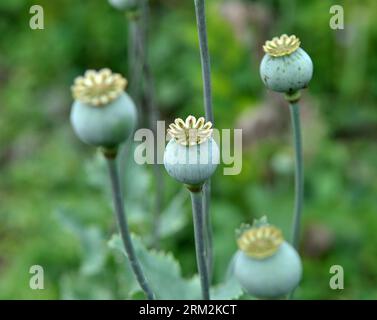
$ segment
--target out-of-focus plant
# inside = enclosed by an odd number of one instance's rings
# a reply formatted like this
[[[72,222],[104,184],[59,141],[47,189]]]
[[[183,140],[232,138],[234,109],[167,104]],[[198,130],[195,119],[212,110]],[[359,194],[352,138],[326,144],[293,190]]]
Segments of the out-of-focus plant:
[[[234,265],[234,272],[237,279],[245,291],[249,294],[262,299],[271,299],[283,298],[297,287],[301,279],[302,271],[301,259],[296,251],[288,242],[284,241],[281,231],[277,228],[268,224],[266,219],[263,218],[254,222],[253,226],[243,225],[238,231],[238,241],[239,251],[236,253]]]

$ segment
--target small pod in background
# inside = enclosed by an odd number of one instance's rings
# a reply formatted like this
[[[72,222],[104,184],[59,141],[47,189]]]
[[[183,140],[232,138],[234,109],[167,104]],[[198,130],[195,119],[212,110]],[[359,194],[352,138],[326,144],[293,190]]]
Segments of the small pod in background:
[[[240,231],[237,241],[239,249],[235,256],[234,269],[235,276],[246,293],[261,299],[277,299],[282,298],[288,294],[298,286],[302,276],[302,265],[301,260],[297,252],[289,243],[284,240],[282,233],[279,229],[266,223],[251,226],[247,226]]]

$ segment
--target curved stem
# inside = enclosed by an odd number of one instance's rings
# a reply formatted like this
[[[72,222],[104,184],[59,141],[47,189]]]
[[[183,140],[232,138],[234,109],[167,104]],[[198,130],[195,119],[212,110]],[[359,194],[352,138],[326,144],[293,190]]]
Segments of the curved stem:
[[[209,283],[208,270],[206,262],[205,236],[205,231],[203,209],[203,196],[201,190],[197,191],[190,191],[192,205],[192,209],[194,225],[195,243],[198,271],[200,276],[202,292],[202,296],[204,300],[210,300]]]
[[[203,83],[204,101],[205,116],[208,121],[211,121],[214,126],[214,120],[212,104],[211,72],[209,51],[208,46],[206,22],[205,9],[205,0],[194,0],[200,49],[201,62]],[[210,279],[212,276],[213,262],[212,235],[212,231],[210,215],[210,208],[211,182],[209,179],[204,186],[204,190],[203,211],[205,216],[206,244],[206,256],[208,273],[210,274]]]
[[[148,284],[138,260],[133,246],[127,221],[125,214],[123,198],[121,191],[118,171],[117,169],[116,158],[106,157],[107,161],[111,184],[116,217],[118,226],[124,246],[126,252],[131,266],[137,280],[140,286],[149,300],[154,300],[154,295],[151,289]]]
[[[289,104],[290,109],[292,125],[293,129],[293,135],[295,151],[295,199],[294,212],[292,234],[292,243],[295,248],[298,249],[299,243],[300,230],[302,210],[303,203],[304,189],[303,163],[302,144],[301,132],[300,123],[300,108],[297,102]]]

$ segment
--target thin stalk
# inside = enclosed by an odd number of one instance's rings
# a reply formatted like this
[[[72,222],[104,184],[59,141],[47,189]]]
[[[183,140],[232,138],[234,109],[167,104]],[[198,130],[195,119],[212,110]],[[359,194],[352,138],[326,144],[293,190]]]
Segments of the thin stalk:
[[[199,42],[203,83],[204,101],[205,116],[208,121],[210,120],[214,126],[214,120],[212,104],[211,70],[207,34],[205,10],[205,0],[194,0],[197,24]],[[204,223],[206,232],[206,262],[209,275],[212,279],[213,267],[213,260],[212,237],[212,229],[210,215],[210,213],[211,180],[207,180],[203,187],[204,191],[203,208],[205,219]]]
[[[153,75],[148,60],[148,34],[147,29],[150,13],[148,0],[144,0],[141,5],[142,15],[142,23],[144,27],[143,38],[143,45],[140,50],[142,58],[143,68],[144,92],[144,98],[148,112],[148,116],[149,126],[153,133],[153,136],[157,139],[157,123],[159,116],[159,112],[157,107],[155,98],[154,81]],[[153,172],[156,189],[154,208],[153,235],[153,241],[155,248],[159,247],[160,234],[159,236],[161,214],[163,206],[164,192],[162,166],[158,164],[157,150],[158,146],[156,140],[154,140],[154,157]]]
[[[301,130],[300,125],[300,108],[297,102],[294,102],[289,105],[290,109],[291,119],[293,130],[293,136],[295,151],[295,199],[294,212],[292,232],[292,244],[298,251],[300,233],[300,229],[302,212],[304,191],[303,161],[302,146]]]
[[[208,45],[207,34],[206,22],[205,9],[205,0],[194,0],[195,6],[198,33],[200,50],[203,83],[204,101],[206,120],[211,121],[214,125],[214,120],[212,106],[212,99],[211,76],[211,71],[209,51]]]
[[[120,183],[116,159],[115,157],[106,157],[108,166],[112,189],[113,198],[115,213],[119,231],[121,235],[122,241],[131,266],[137,280],[140,286],[146,295],[149,300],[154,300],[154,296],[153,292],[149,286],[145,277],[138,259],[135,252],[132,242],[128,225],[127,220],[125,214],[123,198],[121,191]]]
[[[208,179],[203,186],[203,206],[205,230],[206,252],[206,258],[208,271],[210,282],[211,282],[213,275],[213,235],[211,218],[210,211],[211,186],[211,181],[212,180]]]
[[[125,14],[128,24],[128,70],[129,78],[130,82],[128,86],[128,90],[137,107],[140,103],[141,89],[141,82],[142,66],[139,55],[138,50],[138,42],[140,23],[139,13],[136,12],[132,14],[128,13]],[[132,139],[128,139],[124,144],[120,146],[118,154],[119,154],[119,161],[123,164],[129,156],[129,152],[132,148],[133,143]],[[126,165],[121,165],[120,170],[121,187],[124,191],[125,179],[125,171]]]
[[[131,96],[138,106],[141,102],[141,85],[142,67],[143,67],[141,59],[140,50],[139,39],[141,31],[140,30],[141,26],[140,17],[140,13],[137,13],[133,15],[126,15],[129,23],[128,48],[128,67],[130,76],[129,91]]]
[[[149,4],[148,0],[141,0],[139,6],[138,13],[130,19],[130,30],[129,42],[132,48],[133,55],[130,55],[129,66],[130,70],[133,70],[131,81],[136,80],[132,88],[137,104],[145,104],[147,119],[142,119],[142,125],[147,125],[152,131],[156,138],[156,128],[159,115],[158,109],[155,102],[154,81],[153,76],[148,61],[148,38]],[[159,248],[159,237],[160,221],[163,204],[164,194],[162,169],[157,160],[157,142],[154,143],[155,157],[153,167],[153,174],[156,187],[156,191],[153,214],[153,241],[154,247]],[[131,82],[130,87],[131,90]]]
[[[194,228],[196,255],[198,270],[200,277],[202,292],[202,296],[204,300],[209,300],[210,296],[209,287],[210,289],[208,270],[206,262],[205,241],[205,232],[204,217],[202,212],[203,208],[203,195],[201,190],[197,190],[193,191],[190,190],[191,201],[192,203],[192,208]]]

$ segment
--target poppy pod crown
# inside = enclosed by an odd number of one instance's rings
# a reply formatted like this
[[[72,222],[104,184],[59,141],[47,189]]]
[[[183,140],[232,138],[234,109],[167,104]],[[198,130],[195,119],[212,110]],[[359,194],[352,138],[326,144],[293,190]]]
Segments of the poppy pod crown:
[[[178,143],[185,146],[191,146],[195,145],[200,144],[206,141],[211,137],[213,129],[212,128],[212,122],[206,122],[203,116],[197,119],[193,116],[189,115],[184,122],[181,118],[175,119],[174,123],[170,124],[167,131],[172,138]]]
[[[110,69],[105,68],[98,71],[93,70],[89,70],[85,72],[84,76],[80,76],[76,78],[72,87],[71,88],[74,99],[87,104],[97,107],[103,106],[113,101],[121,95],[127,86],[127,80],[117,73],[112,73]]]
[[[266,41],[264,46],[263,47],[264,52],[272,56],[276,57],[288,55],[292,53],[297,50],[300,46],[300,40],[294,35],[289,36],[285,34],[284,34],[279,37],[275,37],[271,40]]]
[[[269,225],[264,225],[266,226],[254,227],[246,230],[238,237],[237,242],[239,249],[249,256],[258,259],[263,259],[272,255],[277,251],[284,240],[282,233],[279,229],[273,226]]]

